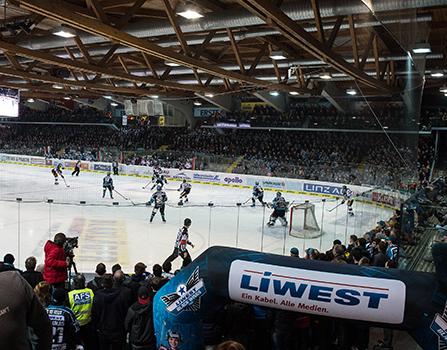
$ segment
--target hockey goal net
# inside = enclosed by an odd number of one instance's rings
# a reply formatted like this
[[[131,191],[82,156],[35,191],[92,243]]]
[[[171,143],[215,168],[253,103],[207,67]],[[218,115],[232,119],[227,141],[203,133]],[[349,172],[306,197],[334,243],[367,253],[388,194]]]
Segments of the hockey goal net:
[[[311,203],[302,203],[291,207],[290,215],[289,228],[289,235],[299,238],[314,238],[320,236],[322,233],[315,216],[315,205]]]

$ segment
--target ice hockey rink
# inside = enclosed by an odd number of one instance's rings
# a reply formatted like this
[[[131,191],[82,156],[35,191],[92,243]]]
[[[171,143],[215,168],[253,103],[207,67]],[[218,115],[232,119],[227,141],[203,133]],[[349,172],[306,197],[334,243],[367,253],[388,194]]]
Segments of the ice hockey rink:
[[[166,186],[168,201],[166,212],[167,223],[162,222],[158,213],[153,223],[148,223],[152,208],[145,205],[151,194],[150,187],[143,189],[150,179],[127,176],[113,176],[115,187],[127,200],[114,193],[114,200],[108,198],[102,199],[102,183],[103,173],[81,172],[80,177],[71,177],[71,168],[63,171],[69,188],[62,181],[56,187],[49,168],[0,163],[0,231],[1,237],[0,256],[11,251],[16,257],[17,266],[23,268],[26,257],[33,255],[42,263],[44,243],[58,232],[64,232],[69,236],[79,236],[79,247],[75,251],[78,270],[84,272],[92,272],[98,262],[104,262],[109,268],[118,261],[125,270],[131,272],[135,263],[141,261],[150,266],[156,263],[162,263],[172,251],[178,229],[186,217],[192,218],[190,239],[196,246],[189,249],[193,259],[210,246],[219,245],[236,247],[279,254],[288,254],[291,247],[299,248],[301,257],[307,247],[311,247],[323,250],[328,250],[336,237],[345,243],[352,233],[360,236],[375,226],[377,221],[391,217],[391,210],[356,201],[353,206],[355,215],[349,218],[345,204],[329,212],[338,203],[333,199],[327,199],[324,203],[320,197],[283,193],[285,199],[296,204],[308,201],[315,204],[315,216],[323,234],[317,238],[304,240],[290,236],[287,228],[283,228],[278,221],[273,229],[266,226],[271,210],[263,206],[250,207],[251,201],[238,207],[236,203],[245,203],[251,196],[251,190],[193,183],[189,203],[178,207],[178,181],[170,181]],[[275,196],[275,191],[265,191],[264,200],[268,202]],[[179,267],[181,262],[178,258],[174,263],[174,268]]]

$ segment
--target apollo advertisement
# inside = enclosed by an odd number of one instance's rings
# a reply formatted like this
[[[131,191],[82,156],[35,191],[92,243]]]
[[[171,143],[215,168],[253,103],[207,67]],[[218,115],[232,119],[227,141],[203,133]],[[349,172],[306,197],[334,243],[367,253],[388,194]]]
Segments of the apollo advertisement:
[[[240,260],[236,260],[231,263],[228,284],[229,295],[232,300],[267,307],[332,317],[393,324],[402,324],[404,317],[406,289],[405,285],[402,281],[396,280],[339,274],[279,266]]]

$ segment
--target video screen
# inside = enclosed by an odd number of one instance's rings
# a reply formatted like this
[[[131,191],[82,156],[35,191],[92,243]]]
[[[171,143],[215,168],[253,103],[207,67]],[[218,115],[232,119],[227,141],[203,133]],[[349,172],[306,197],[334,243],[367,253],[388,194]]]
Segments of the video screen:
[[[19,105],[19,90],[15,89],[5,88],[0,88],[0,117],[18,117]]]

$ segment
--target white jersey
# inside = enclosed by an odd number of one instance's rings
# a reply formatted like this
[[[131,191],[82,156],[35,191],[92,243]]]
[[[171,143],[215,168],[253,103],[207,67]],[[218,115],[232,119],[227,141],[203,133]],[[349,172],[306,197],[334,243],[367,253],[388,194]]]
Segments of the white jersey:
[[[342,187],[341,195],[342,195],[344,200],[350,200],[352,198],[353,194],[353,193],[350,189],[346,187],[344,190]]]
[[[187,190],[190,190],[192,186],[190,185],[192,184],[185,182],[187,183],[181,183],[179,190],[179,191],[183,192]]]

